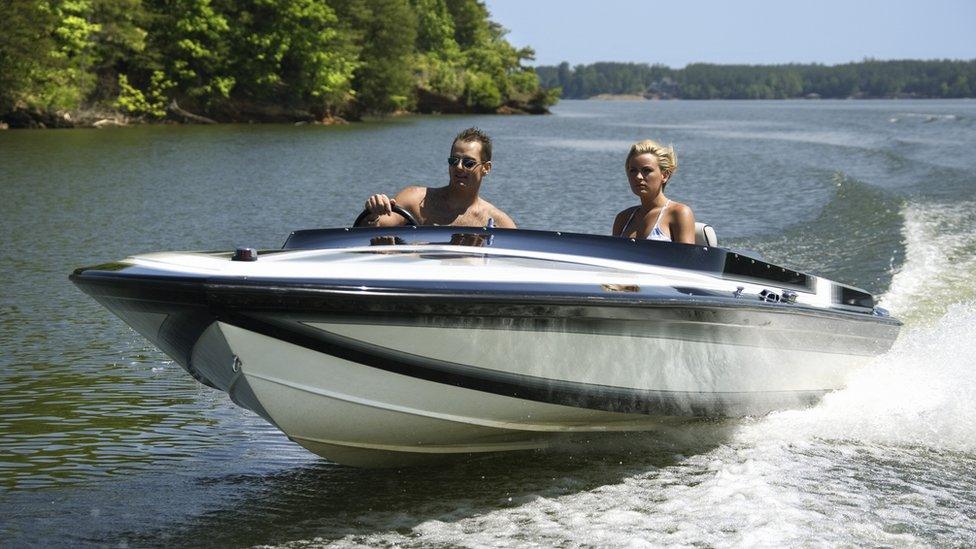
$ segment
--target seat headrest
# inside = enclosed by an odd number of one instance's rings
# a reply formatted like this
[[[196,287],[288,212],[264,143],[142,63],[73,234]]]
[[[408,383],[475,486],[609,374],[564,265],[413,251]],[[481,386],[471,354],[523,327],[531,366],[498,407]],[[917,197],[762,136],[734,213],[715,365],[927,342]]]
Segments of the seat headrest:
[[[718,246],[718,240],[715,231],[712,226],[702,222],[695,222],[695,243],[700,246],[712,246],[710,247]]]

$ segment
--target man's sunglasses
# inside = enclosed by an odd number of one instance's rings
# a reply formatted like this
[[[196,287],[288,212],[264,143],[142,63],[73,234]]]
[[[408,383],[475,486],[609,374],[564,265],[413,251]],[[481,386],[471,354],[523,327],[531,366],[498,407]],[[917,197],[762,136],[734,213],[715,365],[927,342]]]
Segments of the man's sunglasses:
[[[448,161],[449,166],[456,166],[460,163],[461,167],[467,170],[472,169],[482,163],[474,159],[467,157],[449,156]]]

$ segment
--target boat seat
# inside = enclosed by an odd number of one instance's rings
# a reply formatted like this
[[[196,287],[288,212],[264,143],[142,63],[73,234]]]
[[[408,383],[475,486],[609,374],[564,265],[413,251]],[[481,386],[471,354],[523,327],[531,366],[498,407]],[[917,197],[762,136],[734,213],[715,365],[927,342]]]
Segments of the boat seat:
[[[718,246],[717,236],[714,229],[711,225],[701,222],[695,222],[695,244],[702,246],[709,246],[713,247]]]

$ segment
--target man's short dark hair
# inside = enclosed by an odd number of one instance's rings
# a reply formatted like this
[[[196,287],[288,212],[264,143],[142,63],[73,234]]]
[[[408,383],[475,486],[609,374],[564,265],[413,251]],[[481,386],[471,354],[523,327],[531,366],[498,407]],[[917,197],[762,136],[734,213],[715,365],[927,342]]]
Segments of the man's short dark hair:
[[[486,162],[492,160],[492,143],[491,139],[485,132],[478,128],[474,127],[470,127],[462,131],[457,135],[452,143],[461,142],[477,142],[481,143],[481,161]]]

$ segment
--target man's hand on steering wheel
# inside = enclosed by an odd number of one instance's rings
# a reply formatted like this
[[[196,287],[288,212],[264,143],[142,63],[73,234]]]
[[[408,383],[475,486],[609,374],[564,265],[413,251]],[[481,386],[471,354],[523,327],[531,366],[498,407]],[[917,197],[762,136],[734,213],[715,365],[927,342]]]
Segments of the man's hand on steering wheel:
[[[354,227],[363,226],[371,226],[375,225],[381,216],[394,213],[398,214],[405,219],[407,225],[419,226],[419,224],[412,214],[403,208],[397,205],[395,199],[390,198],[384,194],[376,194],[369,197],[365,203],[363,212],[359,215],[354,223]]]
[[[396,203],[395,199],[390,198],[384,194],[374,194],[367,199],[363,209],[371,214],[367,218],[367,224],[374,224],[378,218],[383,215],[391,214]]]

